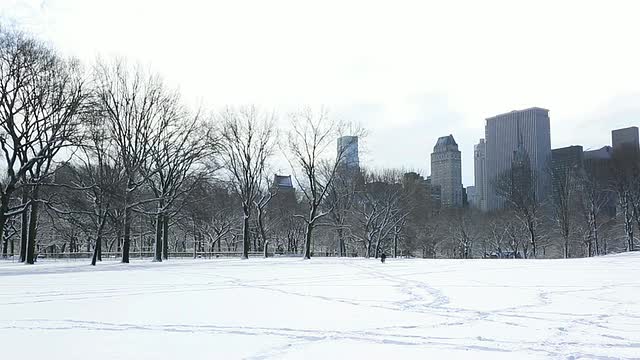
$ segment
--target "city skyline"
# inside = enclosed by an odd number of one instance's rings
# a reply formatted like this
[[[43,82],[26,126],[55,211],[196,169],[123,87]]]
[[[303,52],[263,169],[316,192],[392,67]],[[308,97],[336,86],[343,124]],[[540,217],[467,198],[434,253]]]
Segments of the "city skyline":
[[[306,8],[291,2],[236,2],[230,3],[115,1],[106,3],[72,0],[10,0],[0,3],[0,20],[7,25],[13,24],[48,41],[65,54],[76,56],[89,65],[97,57],[122,56],[160,73],[171,84],[180,88],[186,101],[216,110],[227,104],[255,104],[283,115],[281,121],[286,123],[286,114],[302,104],[326,105],[335,117],[360,123],[370,131],[360,142],[361,165],[374,168],[401,167],[430,175],[430,150],[440,135],[454,134],[462,152],[462,174],[464,186],[473,185],[473,147],[484,134],[484,119],[492,115],[535,106],[551,109],[551,148],[580,144],[587,150],[609,145],[608,129],[637,125],[640,113],[640,49],[633,46],[640,24],[634,18],[639,5],[632,2],[613,2],[602,6],[580,2],[536,2],[516,4],[502,1],[450,3],[437,2],[404,2],[392,5],[327,2]],[[566,18],[572,18],[572,27],[566,27]],[[117,27],[110,26],[115,18],[120,19]],[[358,19],[359,27],[354,29],[352,19]],[[575,16],[575,6],[581,8],[580,16]],[[362,16],[363,5],[368,11]]]

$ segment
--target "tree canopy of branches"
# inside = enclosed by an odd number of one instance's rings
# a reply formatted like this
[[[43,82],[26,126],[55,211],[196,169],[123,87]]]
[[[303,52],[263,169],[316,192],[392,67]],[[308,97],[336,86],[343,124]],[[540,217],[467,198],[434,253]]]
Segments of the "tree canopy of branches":
[[[18,32],[0,29],[0,111],[0,143],[4,156],[6,171],[0,185],[0,238],[4,238],[3,233],[7,218],[30,208],[29,236],[25,238],[25,216],[23,216],[23,235],[21,247],[21,259],[32,264],[35,258],[35,240],[39,207],[38,198],[41,183],[49,176],[54,158],[63,148],[72,144],[77,124],[77,118],[85,98],[83,83],[77,62],[63,60],[51,49],[38,41]],[[17,209],[11,209],[9,205],[10,199],[19,183],[24,187],[23,204]],[[2,252],[6,254],[6,245]]]
[[[132,213],[134,207],[139,205],[134,199],[135,192],[146,183],[152,174],[142,171],[146,161],[151,157],[153,149],[157,148],[166,127],[177,115],[178,98],[177,93],[168,90],[158,76],[144,71],[138,67],[131,67],[119,60],[112,63],[99,63],[95,69],[95,94],[97,111],[107,124],[109,135],[113,140],[117,162],[121,165],[126,178],[126,184],[123,193],[123,222],[122,263],[128,263],[130,250]]]
[[[527,229],[531,251],[531,255],[535,258],[537,254],[537,247],[540,234],[538,232],[542,216],[542,204],[535,192],[535,178],[537,176],[531,167],[527,158],[522,161],[514,164],[511,169],[500,175],[496,181],[496,193],[505,200],[515,216],[523,225]],[[522,254],[526,257],[528,253]]]
[[[274,115],[261,113],[256,107],[242,107],[240,108],[228,108],[219,115],[220,129],[220,154],[226,170],[229,174],[230,180],[240,200],[243,214],[243,258],[248,258],[250,246],[250,218],[254,204],[257,200],[264,179],[267,160],[273,153],[277,138]]]
[[[308,208],[308,215],[296,215],[306,223],[305,236],[305,242],[303,255],[306,260],[311,258],[311,245],[313,238],[313,231],[318,221],[332,211],[332,208],[321,210],[321,206],[329,191],[347,151],[346,147],[338,148],[334,159],[325,156],[330,145],[334,144],[346,128],[345,124],[329,117],[328,111],[324,108],[314,112],[311,108],[306,108],[290,115],[290,132],[288,136],[286,149],[288,159],[294,169],[294,175],[299,188],[303,195]]]

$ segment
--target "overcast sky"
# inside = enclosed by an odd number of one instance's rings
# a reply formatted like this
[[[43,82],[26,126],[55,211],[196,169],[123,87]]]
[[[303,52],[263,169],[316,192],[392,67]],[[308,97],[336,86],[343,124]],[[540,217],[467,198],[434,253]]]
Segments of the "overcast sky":
[[[463,184],[473,185],[473,145],[484,136],[484,119],[503,112],[534,106],[550,109],[552,147],[580,144],[587,149],[610,144],[610,129],[640,124],[640,1],[391,1],[260,1],[44,0],[0,0],[0,21],[34,33],[64,52],[90,62],[98,56],[122,56],[150,67],[182,90],[185,99],[214,109],[229,104],[257,104],[284,114],[302,105],[326,105],[334,116],[358,122],[370,130],[363,144],[362,162],[371,167],[403,167],[418,170],[428,176],[430,154],[439,136],[453,134],[463,154]]]

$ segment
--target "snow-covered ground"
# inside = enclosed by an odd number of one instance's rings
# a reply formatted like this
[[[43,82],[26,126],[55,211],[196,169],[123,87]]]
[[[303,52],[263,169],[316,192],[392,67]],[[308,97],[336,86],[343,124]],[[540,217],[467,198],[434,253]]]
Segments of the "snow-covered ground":
[[[277,259],[171,260],[160,264],[140,261],[125,265],[110,261],[93,268],[83,262],[41,263],[34,266],[0,262],[0,359],[245,359],[403,359],[410,358],[433,359],[595,359],[640,358],[640,254],[625,254],[591,259],[549,260],[388,260],[386,264],[366,259]]]

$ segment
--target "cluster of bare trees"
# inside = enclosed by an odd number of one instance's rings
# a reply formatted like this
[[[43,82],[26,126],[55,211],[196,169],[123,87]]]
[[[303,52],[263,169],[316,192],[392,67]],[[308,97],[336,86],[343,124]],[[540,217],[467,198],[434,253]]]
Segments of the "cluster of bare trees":
[[[636,145],[615,147],[611,156],[591,158],[550,169],[554,192],[546,199],[541,199],[535,195],[535,181],[537,174],[527,166],[515,166],[497,181],[496,188],[508,205],[505,211],[491,215],[491,236],[496,252],[500,253],[503,247],[497,245],[502,242],[510,244],[510,250],[514,255],[519,253],[524,257],[549,256],[576,257],[601,255],[613,252],[636,250],[634,230],[640,227],[638,207],[640,203],[640,153]],[[541,247],[544,253],[538,252]]]
[[[3,257],[16,256],[29,264],[47,253],[92,253],[92,264],[102,260],[103,251],[121,257],[122,262],[129,262],[132,252],[151,253],[155,261],[166,259],[171,252],[202,254],[217,252],[238,252],[246,259],[250,251],[275,252],[302,253],[307,259],[312,255],[315,231],[334,209],[328,198],[336,191],[343,153],[333,154],[328,150],[348,126],[330,118],[326,109],[304,109],[289,116],[291,125],[286,141],[279,140],[275,116],[250,106],[226,109],[213,115],[187,109],[177,91],[166,85],[158,75],[122,60],[100,61],[86,70],[76,61],[63,58],[53,49],[28,35],[3,28],[0,32],[0,144],[3,154],[0,200],[0,243]],[[297,191],[272,184],[269,166],[276,150],[282,150],[292,167]],[[377,250],[381,243],[379,231],[387,226],[376,224]]]
[[[377,257],[381,255],[466,258],[485,257],[591,256],[636,248],[635,231],[640,225],[640,165],[637,148],[618,149],[611,160],[591,160],[581,168],[553,169],[554,194],[542,202],[534,191],[536,175],[523,159],[495,183],[507,206],[499,212],[483,213],[470,208],[440,209],[434,187],[419,174],[395,169],[367,170],[352,164],[344,147],[331,150],[341,135],[363,135],[363,131],[331,117],[327,109],[303,109],[288,115],[288,130],[278,131],[278,116],[251,106],[227,108],[214,114],[187,108],[179,94],[156,74],[122,60],[100,61],[86,69],[75,60],[65,59],[38,40],[17,31],[0,28],[0,146],[2,153],[0,184],[0,255],[31,263],[48,254],[90,254],[94,266],[106,253],[127,263],[133,254],[145,254],[160,262],[171,255],[215,256],[234,253],[244,258],[254,255],[285,254]],[[272,167],[279,153],[290,163],[293,182],[275,183]]]

